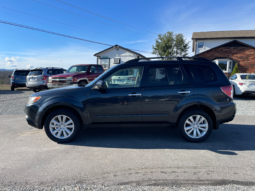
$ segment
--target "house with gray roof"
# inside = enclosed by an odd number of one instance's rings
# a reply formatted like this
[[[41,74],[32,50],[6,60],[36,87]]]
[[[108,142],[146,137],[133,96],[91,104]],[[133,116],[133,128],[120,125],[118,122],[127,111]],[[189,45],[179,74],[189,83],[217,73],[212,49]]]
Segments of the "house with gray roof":
[[[222,31],[200,32],[194,32],[192,36],[192,50],[197,57],[203,57],[213,61],[222,69],[228,77],[231,73],[235,64],[238,63],[239,68],[240,72],[249,73],[255,73],[255,30],[240,30],[238,31]]]

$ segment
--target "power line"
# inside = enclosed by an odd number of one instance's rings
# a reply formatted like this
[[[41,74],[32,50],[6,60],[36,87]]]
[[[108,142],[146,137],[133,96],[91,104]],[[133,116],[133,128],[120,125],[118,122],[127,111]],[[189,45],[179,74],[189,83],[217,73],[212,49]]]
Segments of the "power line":
[[[65,37],[74,39],[88,42],[97,44],[109,46],[114,46],[112,45],[103,43],[94,41],[81,38],[67,35],[46,30],[33,27],[32,27],[25,25],[20,24],[7,21],[1,20],[0,19],[0,23],[11,25],[15,26],[29,29],[38,31],[47,33],[56,35]],[[133,49],[128,49],[131,50],[140,52],[151,53],[151,52],[137,50]]]
[[[101,17],[115,22],[120,23],[127,26],[135,28],[141,30],[154,34],[158,35],[156,34],[158,33],[156,33],[146,30],[130,25],[116,20],[109,18],[99,14],[89,11],[79,7],[65,2],[60,0],[55,0],[62,3],[76,8],[87,12]]]
[[[2,8],[17,12],[24,14],[30,15],[36,17],[51,21],[65,25],[77,28],[88,31],[95,33],[102,34],[100,35],[105,35],[110,37],[119,39],[123,40],[127,40],[128,39],[124,39],[117,37],[113,36],[98,32],[90,30],[80,27],[76,26],[61,22],[54,20],[39,16],[24,12],[9,8],[2,6],[0,6]]]
[[[54,8],[57,9],[73,14],[78,16],[83,17],[90,20],[105,24],[106,25],[107,25],[117,28],[131,32],[144,35],[149,36],[154,38],[156,37],[145,34],[130,30],[123,28],[113,25],[103,22],[99,21],[95,19],[92,19],[88,17],[75,13],[74,13],[70,11],[68,11],[64,9],[50,5],[46,3],[38,1],[39,0],[32,0],[38,3],[40,3]]]

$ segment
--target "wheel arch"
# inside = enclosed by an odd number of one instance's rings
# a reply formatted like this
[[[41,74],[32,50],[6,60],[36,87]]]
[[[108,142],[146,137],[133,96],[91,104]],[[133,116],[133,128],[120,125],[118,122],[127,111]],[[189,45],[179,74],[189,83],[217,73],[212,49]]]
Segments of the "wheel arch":
[[[50,113],[56,110],[61,109],[65,109],[70,111],[76,115],[79,120],[79,121],[81,124],[82,125],[83,125],[83,121],[82,117],[78,111],[72,107],[67,105],[57,105],[53,106],[49,108],[48,108],[45,110],[41,119],[40,126],[40,128],[43,128],[44,124],[45,121],[49,113]]]
[[[181,113],[178,118],[177,123],[178,124],[181,118],[186,112],[194,110],[199,109],[205,112],[212,118],[213,124],[213,129],[218,129],[217,120],[216,122],[216,117],[212,109],[209,107],[205,105],[201,104],[196,104],[191,106],[190,106],[184,109]]]

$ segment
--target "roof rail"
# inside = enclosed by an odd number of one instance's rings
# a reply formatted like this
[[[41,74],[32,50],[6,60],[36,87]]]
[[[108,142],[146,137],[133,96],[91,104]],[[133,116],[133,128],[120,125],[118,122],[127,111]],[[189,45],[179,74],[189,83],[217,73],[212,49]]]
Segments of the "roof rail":
[[[211,61],[205,58],[199,57],[147,57],[145,58],[139,58],[133,59],[127,62],[124,63],[137,62],[138,62],[142,60],[149,61],[156,59],[167,60],[183,61],[196,61],[207,62]]]
[[[48,70],[49,68],[56,69],[64,69],[60,67],[46,67]]]

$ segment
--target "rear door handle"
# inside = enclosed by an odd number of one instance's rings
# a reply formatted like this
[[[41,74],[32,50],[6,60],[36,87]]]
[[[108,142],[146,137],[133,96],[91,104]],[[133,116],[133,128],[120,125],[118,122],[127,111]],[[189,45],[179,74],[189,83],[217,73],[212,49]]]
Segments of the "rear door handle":
[[[133,93],[135,94],[130,94],[127,96],[134,96],[132,97],[141,96],[141,94],[139,94]]]
[[[189,94],[191,92],[189,91],[180,91],[177,93],[182,94]]]

